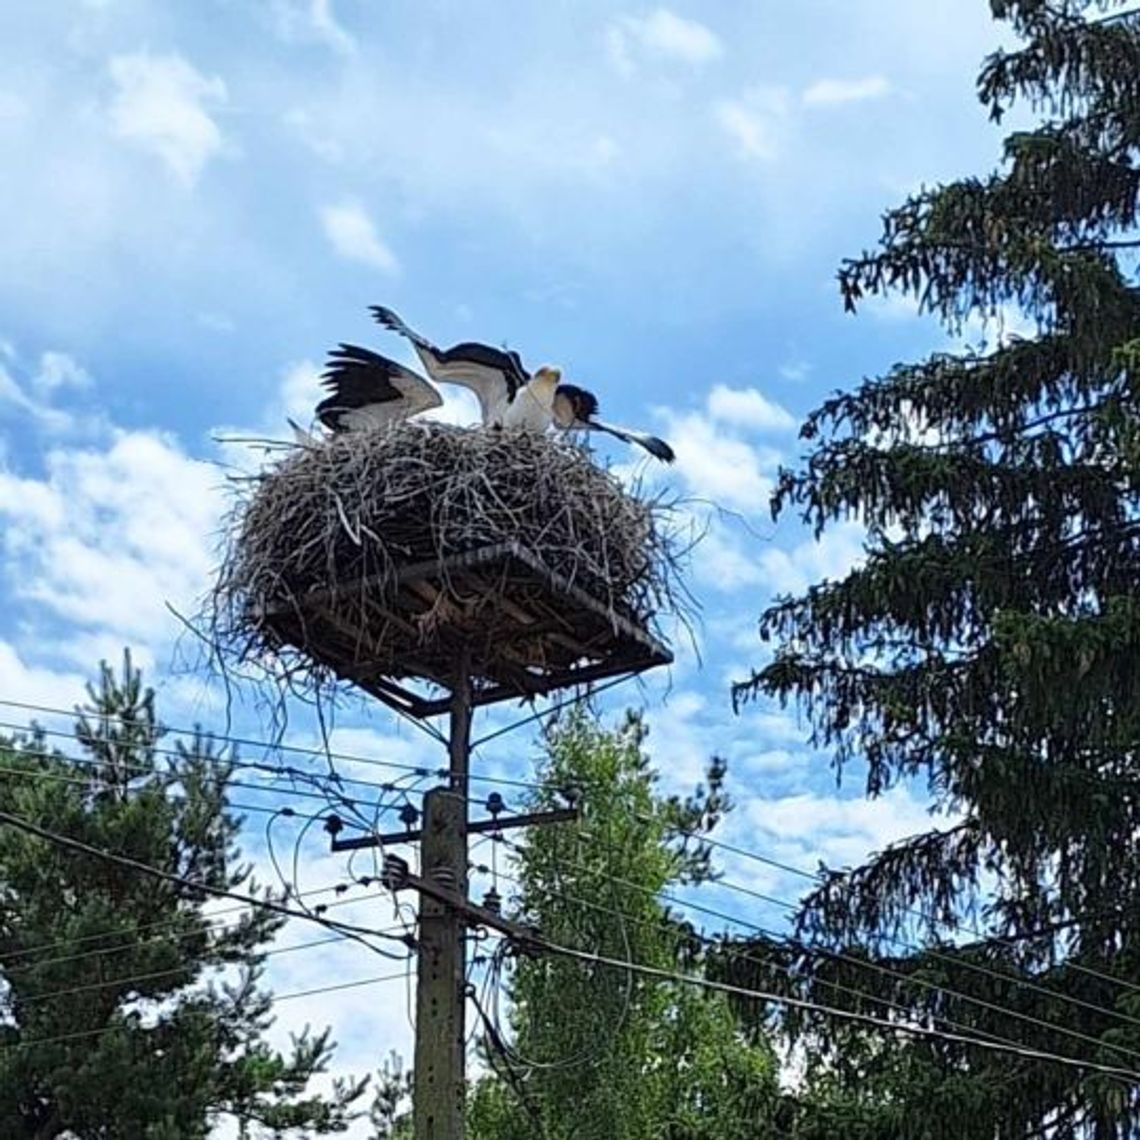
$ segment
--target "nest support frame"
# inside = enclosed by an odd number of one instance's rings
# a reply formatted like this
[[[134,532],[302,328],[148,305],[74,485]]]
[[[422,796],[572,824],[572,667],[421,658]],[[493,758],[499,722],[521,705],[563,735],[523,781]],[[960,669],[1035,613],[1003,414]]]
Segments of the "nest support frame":
[[[596,599],[589,592],[546,567],[519,544],[511,541],[402,567],[395,576],[395,588],[379,596],[379,583],[366,579],[320,589],[262,612],[261,619],[279,642],[300,650],[344,680],[400,712],[422,720],[450,711],[457,687],[469,693],[473,708],[513,699],[532,699],[558,690],[623,675],[631,676],[673,661],[670,650],[642,626]],[[377,628],[392,631],[409,645],[395,659],[390,647],[382,649],[375,640]],[[351,622],[337,603],[351,597],[357,612],[369,611],[370,621]],[[443,695],[427,695],[407,686],[409,680],[443,691]]]

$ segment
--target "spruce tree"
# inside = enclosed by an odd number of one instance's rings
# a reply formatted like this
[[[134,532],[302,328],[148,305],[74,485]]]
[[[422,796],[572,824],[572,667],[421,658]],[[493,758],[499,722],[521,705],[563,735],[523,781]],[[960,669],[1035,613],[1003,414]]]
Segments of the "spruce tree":
[[[829,876],[806,901],[797,923],[802,950],[764,948],[789,974],[726,957],[729,977],[864,1011],[1140,1073],[1140,297],[1136,276],[1140,141],[1140,17],[1110,0],[991,0],[992,13],[1018,33],[1019,45],[985,60],[977,90],[993,121],[1025,103],[1039,125],[1009,133],[997,171],[920,191],[886,214],[879,246],[842,266],[839,286],[848,309],[883,293],[907,293],[951,330],[975,336],[981,320],[986,344],[902,365],[827,400],[804,424],[805,459],[778,479],[773,511],[798,514],[818,535],[840,520],[857,519],[867,528],[866,561],[845,577],[775,601],[760,620],[773,655],[734,692],[738,702],[764,698],[796,703],[840,770],[861,763],[870,797],[902,781],[925,787],[944,824],[884,851],[850,874]],[[921,1040],[802,1013],[786,1022],[807,1048],[815,1105],[848,1105],[848,1135],[931,1137],[1122,1137],[1140,1134],[1140,1078],[1114,1077],[947,1040]],[[1030,321],[1035,336],[1002,336],[1002,318],[1012,312]],[[886,968],[859,966],[857,954]]]
[[[122,678],[104,666],[88,712],[78,717],[74,759],[51,747],[42,731],[0,743],[0,810],[40,828],[154,867],[188,882],[162,881],[97,856],[82,854],[0,822],[0,971],[4,1016],[0,1026],[0,1135],[7,1140],[205,1140],[216,1122],[227,1117],[246,1136],[328,1133],[343,1130],[364,1084],[337,1081],[329,1097],[309,1092],[310,1079],[326,1067],[332,1049],[327,1032],[300,1035],[286,1054],[269,1047],[264,1036],[273,1019],[270,995],[259,986],[265,951],[284,920],[254,907],[212,923],[204,908],[213,896],[193,885],[249,893],[257,890],[235,846],[240,820],[226,805],[232,765],[204,735],[165,749],[153,699],[127,657]]]

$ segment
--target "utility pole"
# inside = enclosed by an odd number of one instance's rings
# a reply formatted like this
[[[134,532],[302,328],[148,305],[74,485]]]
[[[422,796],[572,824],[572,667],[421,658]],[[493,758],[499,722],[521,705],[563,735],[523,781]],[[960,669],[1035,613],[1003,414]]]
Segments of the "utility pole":
[[[392,859],[400,870],[387,880],[393,889],[415,889],[420,895],[417,953],[417,979],[413,1103],[414,1140],[463,1140],[465,1133],[465,1022],[466,988],[465,934],[468,927],[491,927],[523,946],[533,941],[533,932],[501,916],[496,909],[474,905],[468,898],[467,832],[497,832],[514,828],[577,820],[576,807],[513,815],[501,815],[502,801],[497,796],[488,802],[491,819],[468,821],[468,784],[472,703],[470,679],[464,672],[453,686],[449,712],[449,785],[428,790],[424,798],[422,829],[340,840],[341,821],[335,815],[326,822],[334,853],[397,843],[421,841],[421,875],[411,874],[402,860]]]
[[[465,1089],[465,984],[464,923],[458,911],[448,904],[421,894],[419,926],[413,1114],[415,1140],[463,1140]],[[450,790],[436,787],[425,795],[421,863],[422,877],[467,899],[467,803],[471,714],[471,690],[467,654],[462,654],[452,692],[449,719]]]
[[[452,906],[421,893],[418,947],[413,1119],[415,1140],[462,1140],[464,1132],[465,1073],[464,1068],[465,958],[461,915]],[[421,877],[466,899],[467,886],[466,799],[447,789],[437,787],[425,795]]]

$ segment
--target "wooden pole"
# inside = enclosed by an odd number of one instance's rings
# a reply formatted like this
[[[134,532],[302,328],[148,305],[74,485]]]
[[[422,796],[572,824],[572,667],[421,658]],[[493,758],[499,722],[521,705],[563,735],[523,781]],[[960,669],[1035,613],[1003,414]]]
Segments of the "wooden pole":
[[[469,780],[469,761],[472,711],[471,684],[469,673],[469,654],[464,651],[458,664],[458,672],[451,694],[449,736],[450,782],[452,791],[467,800]]]
[[[464,1140],[465,1074],[465,986],[464,919],[454,907],[421,893],[418,954],[417,999],[413,1110],[415,1140]],[[461,899],[467,898],[467,800],[471,715],[471,691],[467,660],[462,660],[452,695],[450,714],[450,787],[433,789],[425,795],[422,847],[422,877],[438,884]]]

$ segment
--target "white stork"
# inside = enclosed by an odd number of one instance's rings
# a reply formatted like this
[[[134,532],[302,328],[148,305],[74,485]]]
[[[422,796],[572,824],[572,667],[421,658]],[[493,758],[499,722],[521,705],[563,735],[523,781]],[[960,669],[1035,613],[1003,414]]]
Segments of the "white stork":
[[[553,403],[553,423],[562,430],[592,430],[607,433],[625,442],[639,445],[656,458],[669,464],[675,460],[675,453],[668,443],[656,436],[605,422],[597,419],[598,401],[593,393],[571,384],[560,384],[556,390]]]
[[[368,349],[343,343],[330,353],[321,382],[331,393],[316,406],[316,416],[333,433],[368,430],[402,420],[441,405],[442,400],[438,392],[427,380],[400,364]]]
[[[671,462],[675,456],[668,444],[652,435],[605,423],[597,419],[598,401],[593,394],[574,385],[561,383],[561,370],[554,366],[542,366],[532,375],[526,370],[518,353],[475,342],[464,342],[442,350],[409,327],[393,310],[373,305],[370,310],[377,322],[411,342],[429,377],[436,382],[461,384],[476,393],[485,426],[520,427],[541,432],[553,425],[563,430],[593,430],[605,432],[629,443],[638,444],[662,461]]]

